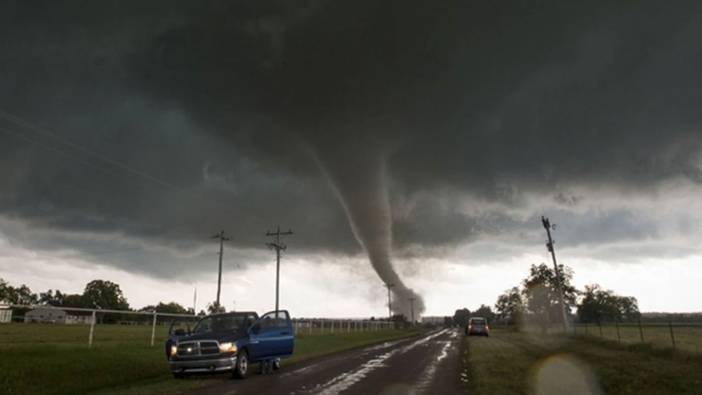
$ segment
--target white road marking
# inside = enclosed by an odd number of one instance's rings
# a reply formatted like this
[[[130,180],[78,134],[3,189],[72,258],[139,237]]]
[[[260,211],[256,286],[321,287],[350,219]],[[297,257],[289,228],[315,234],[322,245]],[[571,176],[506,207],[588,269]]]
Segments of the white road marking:
[[[452,346],[455,346],[457,332],[455,331],[451,333],[450,340],[441,342],[444,344],[440,351],[438,356],[432,360],[418,380],[417,387],[422,391],[428,390],[433,380],[437,370],[442,360],[447,357]]]
[[[404,353],[420,345],[425,344],[430,340],[439,336],[445,333],[447,329],[431,334],[403,347],[392,350],[366,362],[358,369],[340,374],[335,378],[318,387],[318,394],[323,395],[335,395],[349,388],[360,381],[377,368],[385,366],[384,362],[391,357],[395,355]]]

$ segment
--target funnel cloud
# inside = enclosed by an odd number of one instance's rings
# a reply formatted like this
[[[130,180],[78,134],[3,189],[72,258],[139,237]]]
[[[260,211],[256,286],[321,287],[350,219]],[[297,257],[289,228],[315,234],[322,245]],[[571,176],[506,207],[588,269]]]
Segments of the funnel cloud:
[[[344,208],[355,237],[367,253],[371,264],[385,285],[390,287],[392,294],[391,310],[408,318],[414,316],[417,320],[424,310],[424,300],[404,284],[392,264],[392,217],[388,193],[387,166],[387,150],[374,146],[371,141],[366,141],[371,145],[361,145],[349,142],[335,149],[316,149],[315,156],[320,167],[333,186],[338,197]]]
[[[0,232],[12,243],[38,251],[72,250],[88,261],[158,278],[189,278],[203,271],[197,262],[209,262],[207,235],[225,228],[243,266],[261,264],[262,233],[278,224],[297,230],[290,251],[317,263],[325,256],[367,258],[383,283],[396,284],[393,310],[408,315],[408,301],[428,278],[411,277],[432,260],[463,253],[456,265],[517,259],[525,251],[544,252],[539,216],[546,214],[559,224],[558,246],[617,265],[653,257],[689,257],[700,253],[702,207],[696,198],[702,192],[702,51],[702,2],[680,0],[673,8],[656,1],[618,2],[430,1],[402,0],[100,1],[4,1],[0,29]]]

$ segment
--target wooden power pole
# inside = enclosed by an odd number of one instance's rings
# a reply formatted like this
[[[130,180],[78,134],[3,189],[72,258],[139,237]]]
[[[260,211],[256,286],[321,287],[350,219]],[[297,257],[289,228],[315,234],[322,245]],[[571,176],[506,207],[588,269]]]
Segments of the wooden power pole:
[[[218,309],[221,307],[220,302],[221,287],[222,271],[223,247],[224,240],[225,241],[231,240],[224,236],[224,231],[222,230],[211,238],[218,238],[220,242],[219,257],[218,279],[217,288],[216,304]]]
[[[275,249],[276,253],[276,279],[275,302],[275,308],[276,314],[279,310],[279,285],[280,263],[280,255],[281,250],[284,250],[288,247],[280,241],[280,236],[289,235],[293,234],[292,230],[285,232],[281,232],[279,226],[275,232],[266,231],[266,236],[273,237],[275,238],[273,242],[266,244],[271,248]]]
[[[546,243],[547,248],[551,254],[554,267],[555,280],[559,301],[564,332],[568,333],[568,321],[566,312],[566,308],[564,300],[563,288],[560,279],[560,275],[555,254],[554,243],[550,232],[555,226],[550,223],[549,219],[542,216],[542,225],[546,230],[548,238],[547,245]]]

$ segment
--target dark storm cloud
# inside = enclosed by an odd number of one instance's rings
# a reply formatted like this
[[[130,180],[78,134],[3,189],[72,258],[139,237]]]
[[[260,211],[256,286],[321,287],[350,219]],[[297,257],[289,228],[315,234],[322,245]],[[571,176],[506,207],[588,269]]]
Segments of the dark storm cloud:
[[[680,177],[700,183],[702,77],[701,10],[698,2],[676,2],[675,7],[657,2],[438,2],[400,1],[98,2],[20,2],[6,3],[0,21],[0,109],[57,132],[60,140],[3,117],[0,122],[0,214],[59,231],[117,232],[186,250],[221,228],[228,230],[238,246],[261,247],[263,231],[277,224],[299,230],[291,244],[298,250],[358,251],[346,215],[363,245],[362,232],[387,232],[386,226],[365,221],[370,208],[354,206],[354,192],[389,190],[394,232],[390,241],[399,246],[453,245],[509,231],[519,235],[536,217],[455,209],[431,201],[433,192],[449,188],[458,195],[485,203],[524,208],[526,194],[540,194],[555,207],[582,205],[588,197],[568,194],[569,186],[648,192],[661,182]],[[617,226],[604,220],[577,233],[593,232],[581,242],[655,235],[655,225],[631,220],[633,233],[601,234],[600,229]],[[104,162],[108,157],[164,182],[166,186]],[[399,213],[396,201],[419,195],[429,197]],[[370,190],[367,181],[383,174],[391,181]],[[87,148],[88,153],[65,144],[66,139]]]

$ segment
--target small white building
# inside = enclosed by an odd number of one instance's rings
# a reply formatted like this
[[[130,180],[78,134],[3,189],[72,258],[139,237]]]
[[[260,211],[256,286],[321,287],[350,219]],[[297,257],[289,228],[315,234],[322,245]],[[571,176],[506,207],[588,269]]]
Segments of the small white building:
[[[6,305],[0,304],[0,323],[10,323],[12,320],[12,310],[9,305]]]
[[[24,319],[25,323],[58,323],[62,324],[66,323],[67,314],[64,310],[52,308],[46,308],[40,307],[30,311],[25,314]]]

